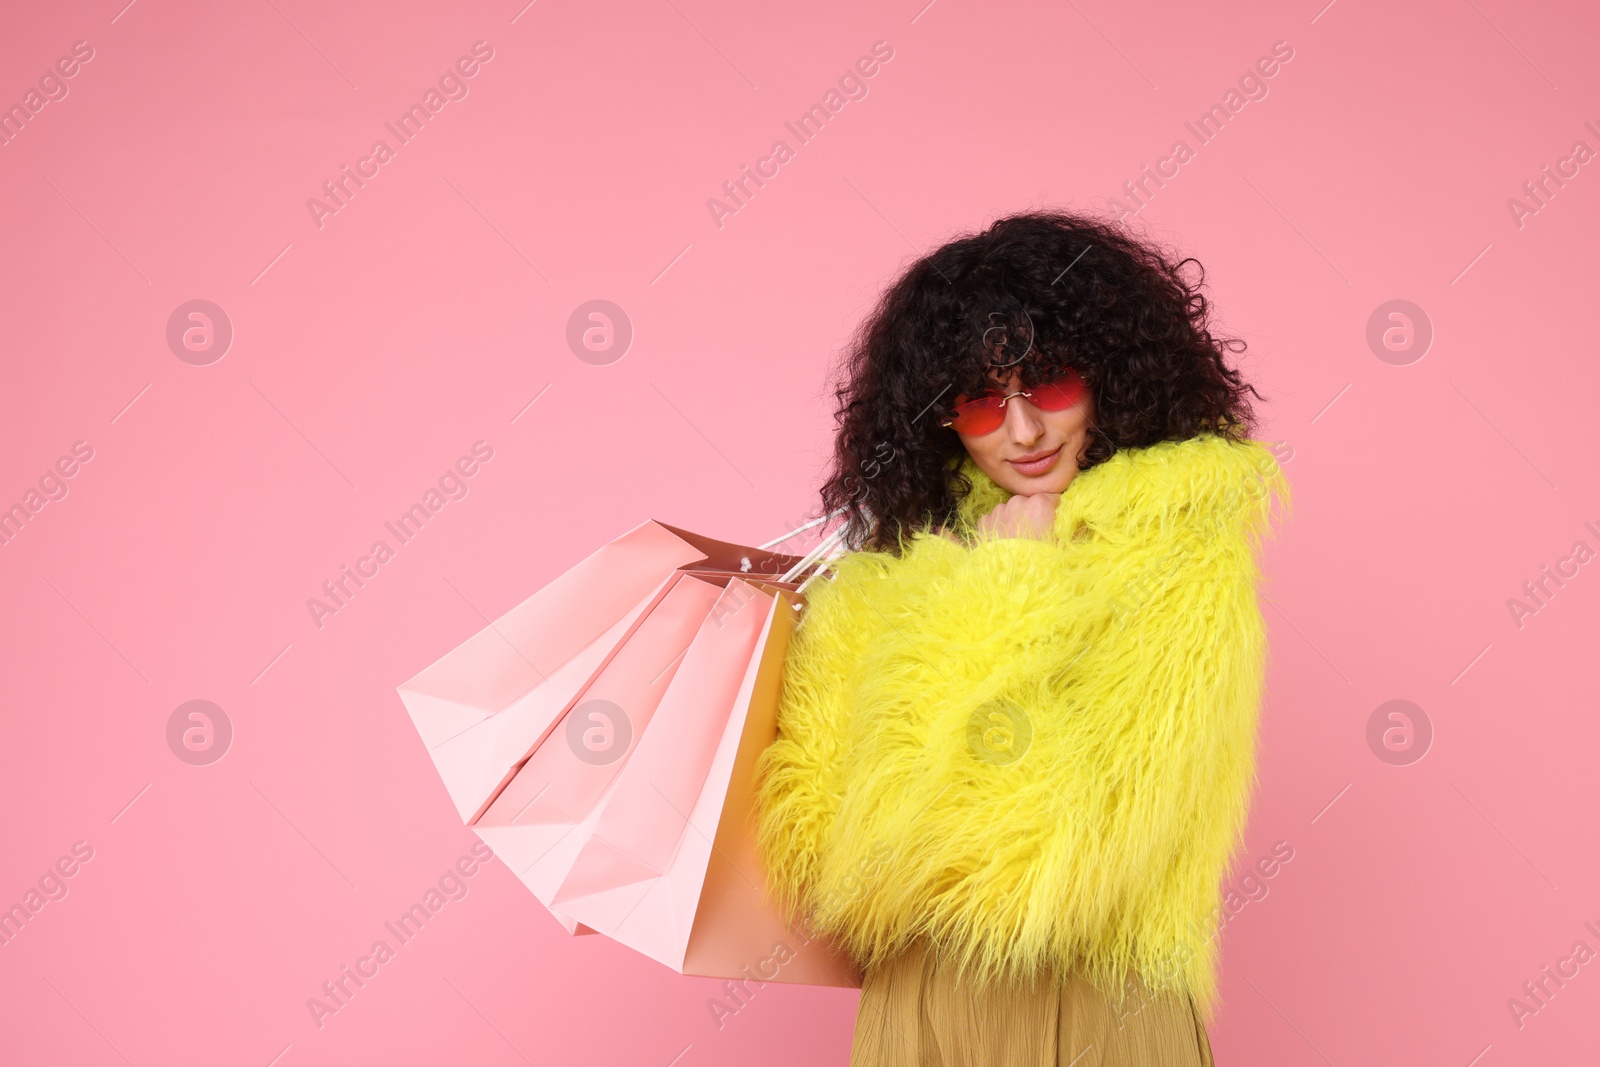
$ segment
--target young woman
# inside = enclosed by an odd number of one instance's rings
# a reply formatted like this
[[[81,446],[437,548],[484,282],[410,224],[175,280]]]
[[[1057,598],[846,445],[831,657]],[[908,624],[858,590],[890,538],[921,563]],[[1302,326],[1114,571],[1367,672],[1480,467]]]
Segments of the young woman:
[[[1265,654],[1264,627],[1255,596],[1257,545],[1287,488],[1269,450],[1250,440],[1253,392],[1226,358],[1244,343],[1213,337],[1198,263],[1172,260],[1111,224],[1063,213],[1029,213],[1003,219],[916,262],[887,292],[854,341],[838,393],[839,432],[823,508],[843,511],[852,549],[815,583],[786,661],[777,740],[760,759],[759,838],[772,890],[791,916],[845,950],[864,969],[853,1065],[1210,1065],[1204,1018],[1215,1004],[1214,935],[1219,888],[1246,821]]]

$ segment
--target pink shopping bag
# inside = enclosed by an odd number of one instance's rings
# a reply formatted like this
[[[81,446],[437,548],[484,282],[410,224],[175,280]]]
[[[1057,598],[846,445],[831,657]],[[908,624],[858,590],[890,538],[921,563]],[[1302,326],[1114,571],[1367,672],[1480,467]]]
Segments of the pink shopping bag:
[[[796,557],[719,542],[651,521],[602,548],[401,688],[401,694],[462,817],[500,855],[571,934],[599,930],[687,974],[857,986],[860,978],[845,960],[785,926],[764,901],[753,823],[753,759],[772,739],[782,657],[798,600],[794,581],[751,584],[742,578],[782,573],[800,562]]]
[[[787,926],[762,895],[765,881],[755,842],[754,775],[756,757],[774,739],[782,663],[800,597],[775,585],[748,586],[736,579],[724,594],[720,630],[709,620],[689,654],[704,652],[701,665],[709,675],[720,662],[740,665],[733,691],[704,680],[679,688],[691,675],[688,661],[586,831],[553,904],[560,912],[685,974],[857,987],[862,977],[851,963],[825,944]]]
[[[577,693],[571,705],[472,826],[546,906],[555,908],[554,898],[585,836],[579,828],[593,815],[652,720],[658,706],[724,588],[697,575],[680,571],[669,580],[669,587],[602,668]]]
[[[584,687],[667,590],[679,570],[780,572],[797,561],[795,557],[726,544],[649,520],[599,549],[400,687],[399,693],[461,817],[470,822],[481,813]]]
[[[616,764],[616,781],[551,902],[554,906],[607,889],[628,886],[663,875],[670,866],[692,810],[705,784],[757,647],[771,595],[733,577],[700,622],[692,641],[682,655],[669,685],[625,760]]]

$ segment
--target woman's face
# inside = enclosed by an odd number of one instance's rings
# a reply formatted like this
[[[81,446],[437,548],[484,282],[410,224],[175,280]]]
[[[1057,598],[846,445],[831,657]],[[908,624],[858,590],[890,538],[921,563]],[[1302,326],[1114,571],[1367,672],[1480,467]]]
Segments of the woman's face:
[[[990,433],[979,435],[959,434],[963,444],[979,468],[1001,487],[1014,494],[1027,496],[1063,492],[1079,472],[1078,463],[1088,445],[1088,431],[1093,415],[1093,397],[1086,387],[1080,399],[1071,407],[1057,411],[1042,411],[1023,396],[1014,396],[1005,403],[1003,425]],[[1003,383],[995,386],[993,391],[1002,396],[1021,390],[1020,376],[1013,370]],[[957,404],[971,399],[960,395]]]

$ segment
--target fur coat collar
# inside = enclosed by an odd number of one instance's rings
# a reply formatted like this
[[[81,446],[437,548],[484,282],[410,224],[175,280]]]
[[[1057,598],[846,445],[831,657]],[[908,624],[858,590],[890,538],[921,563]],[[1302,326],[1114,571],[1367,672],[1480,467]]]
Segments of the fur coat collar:
[[[1269,531],[1273,499],[1288,503],[1282,472],[1263,445],[1210,435],[1123,452],[1077,476],[1059,500],[1052,539],[977,538],[971,524],[1010,495],[966,461],[974,489],[961,504],[962,545],[928,533],[914,536],[902,556],[858,551],[839,558],[830,579],[815,582],[785,664],[777,737],[759,762],[759,838],[772,892],[787,910],[869,967],[921,937],[979,980],[1076,971],[1110,992],[1136,969],[1150,987],[1186,990],[1209,1012],[1215,998],[1214,943],[1220,884],[1242,835],[1254,773],[1254,744],[1267,644],[1255,593],[1258,539]]]

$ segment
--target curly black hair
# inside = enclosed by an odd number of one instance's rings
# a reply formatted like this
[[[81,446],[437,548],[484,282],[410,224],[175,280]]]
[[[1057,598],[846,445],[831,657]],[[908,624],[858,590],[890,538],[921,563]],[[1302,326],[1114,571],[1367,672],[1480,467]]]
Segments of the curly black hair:
[[[952,415],[956,396],[978,396],[1016,370],[1028,388],[1071,368],[1079,372],[1094,398],[1094,417],[1081,470],[1102,463],[1118,451],[1213,432],[1242,440],[1255,429],[1248,393],[1265,400],[1228,362],[1225,354],[1246,349],[1242,340],[1212,336],[1203,267],[1192,257],[1176,260],[1161,249],[1128,233],[1118,222],[1060,211],[1033,211],[1001,218],[980,233],[961,236],[913,263],[883,295],[844,352],[841,380],[835,389],[837,434],[829,477],[821,489],[823,514],[843,509],[849,546],[900,554],[906,537],[933,524],[950,524],[971,484],[959,470],[967,454],[955,431],[940,424]]]

